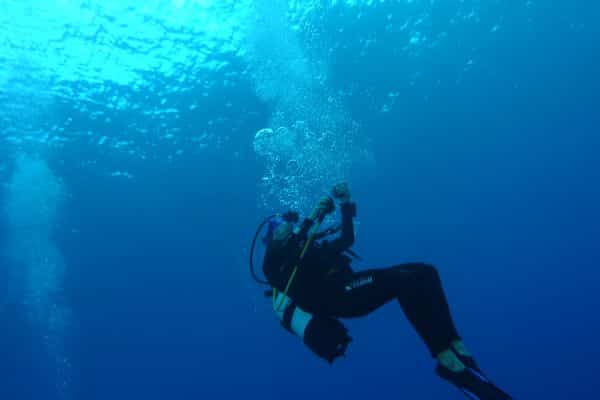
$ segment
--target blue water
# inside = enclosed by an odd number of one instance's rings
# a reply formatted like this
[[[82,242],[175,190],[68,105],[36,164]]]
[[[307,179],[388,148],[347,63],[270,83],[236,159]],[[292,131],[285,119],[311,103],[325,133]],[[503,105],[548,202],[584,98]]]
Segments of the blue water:
[[[251,280],[247,265],[250,240],[263,215],[293,207],[304,213],[337,181],[348,180],[359,209],[356,250],[365,259],[355,268],[382,267],[406,261],[427,261],[439,268],[460,333],[490,376],[518,399],[597,398],[600,387],[595,373],[600,352],[599,336],[600,186],[599,6],[587,1],[468,1],[159,0],[142,5],[136,1],[4,1],[0,22],[0,302],[0,399],[126,399],[259,398],[266,399],[347,398],[461,399],[460,393],[434,376],[433,361],[395,303],[365,318],[348,322],[354,340],[347,357],[331,367],[314,357],[297,339],[281,329],[259,287]]]

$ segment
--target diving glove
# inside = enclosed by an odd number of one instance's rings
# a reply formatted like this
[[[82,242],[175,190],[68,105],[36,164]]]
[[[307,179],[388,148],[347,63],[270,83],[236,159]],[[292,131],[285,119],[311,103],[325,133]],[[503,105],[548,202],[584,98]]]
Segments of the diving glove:
[[[309,218],[314,221],[318,220],[321,221],[329,214],[335,210],[335,206],[334,202],[332,198],[328,196],[323,196],[319,201]]]
[[[332,188],[331,193],[333,197],[343,203],[345,203],[350,202],[351,198],[350,190],[348,184],[344,182],[336,185]]]

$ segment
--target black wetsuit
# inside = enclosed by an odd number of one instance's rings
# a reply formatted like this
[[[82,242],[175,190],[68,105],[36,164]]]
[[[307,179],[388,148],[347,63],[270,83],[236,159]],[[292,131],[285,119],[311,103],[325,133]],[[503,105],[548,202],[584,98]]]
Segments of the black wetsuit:
[[[401,264],[390,268],[376,269],[354,272],[351,267],[351,259],[344,252],[350,248],[354,242],[354,233],[353,220],[357,211],[353,203],[342,204],[342,231],[340,236],[333,240],[312,244],[299,266],[298,272],[288,292],[290,298],[301,308],[313,314],[337,318],[352,318],[365,316],[392,300],[397,299],[407,317],[434,356],[449,348],[452,341],[459,339],[437,271],[433,266],[420,263]],[[285,289],[313,221],[305,220],[302,224],[300,232],[279,245],[268,247],[263,268],[265,275],[273,287],[281,291]]]

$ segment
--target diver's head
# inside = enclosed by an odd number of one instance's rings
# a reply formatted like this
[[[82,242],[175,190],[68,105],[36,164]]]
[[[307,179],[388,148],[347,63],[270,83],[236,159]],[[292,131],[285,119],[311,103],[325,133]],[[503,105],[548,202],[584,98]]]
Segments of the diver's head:
[[[292,211],[290,211],[282,215],[276,214],[265,218],[259,225],[254,235],[250,249],[249,260],[250,271],[255,281],[261,284],[269,285],[268,281],[258,277],[255,271],[253,262],[255,245],[258,238],[265,225],[269,225],[266,234],[262,237],[262,241],[266,248],[263,264],[263,271],[265,262],[271,252],[278,247],[286,245],[288,240],[294,232],[295,225],[299,219],[299,214]]]
[[[285,214],[280,216],[276,216],[269,221],[267,233],[264,235],[262,240],[264,245],[267,245],[273,240],[280,242],[286,241],[294,232],[295,223],[298,221],[298,214],[294,212],[290,211]]]
[[[289,222],[283,222],[274,230],[272,239],[278,241],[285,241],[292,235],[294,230],[294,226],[293,223]]]
[[[279,217],[272,217],[268,222],[268,228],[266,233],[262,238],[263,245],[267,246],[271,241],[274,237],[275,231],[281,226],[284,221]]]

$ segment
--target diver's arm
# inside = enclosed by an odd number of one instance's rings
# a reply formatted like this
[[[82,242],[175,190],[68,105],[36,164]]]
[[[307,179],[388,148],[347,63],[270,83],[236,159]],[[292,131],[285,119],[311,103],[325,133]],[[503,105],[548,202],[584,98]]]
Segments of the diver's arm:
[[[340,206],[342,218],[342,230],[340,236],[329,243],[329,246],[340,252],[349,249],[354,243],[355,238],[353,220],[356,216],[356,204],[352,202],[349,188],[347,183],[340,183],[332,188],[332,195],[341,202]]]
[[[328,196],[323,196],[319,201],[308,218],[303,221],[297,234],[299,238],[304,239],[306,238],[310,230],[315,224],[317,221],[320,223],[326,215],[334,211],[335,207],[334,201]]]
[[[297,236],[302,240],[306,239],[309,231],[311,229],[315,222],[315,220],[310,217],[306,218],[305,218],[301,225],[299,230]]]
[[[346,201],[340,204],[342,219],[342,228],[340,236],[328,243],[328,247],[333,249],[338,252],[344,251],[350,248],[354,244],[355,236],[353,220],[356,216],[356,204],[350,201]]]

